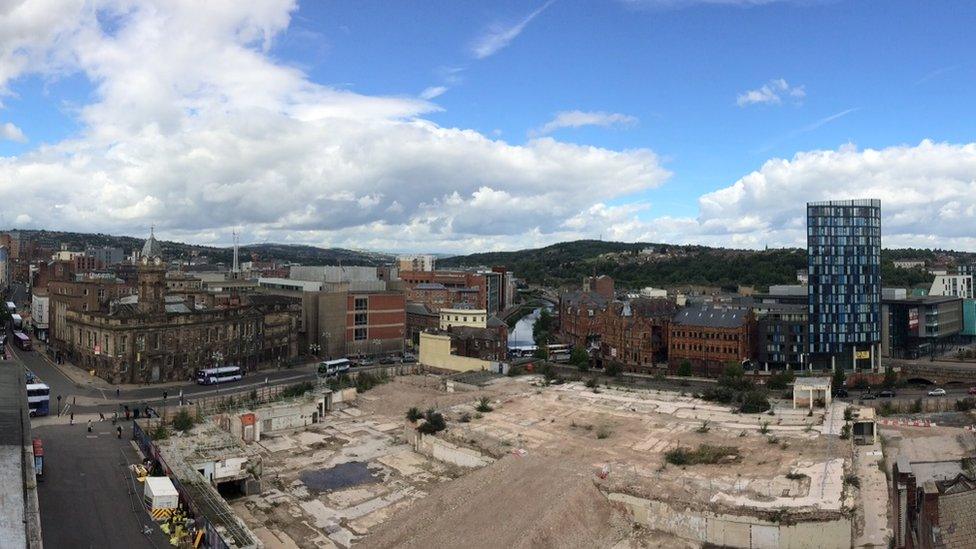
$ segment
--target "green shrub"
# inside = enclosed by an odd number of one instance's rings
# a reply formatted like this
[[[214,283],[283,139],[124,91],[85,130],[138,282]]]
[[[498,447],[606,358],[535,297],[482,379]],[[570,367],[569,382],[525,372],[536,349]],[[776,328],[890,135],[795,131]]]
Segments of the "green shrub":
[[[675,465],[715,464],[727,460],[733,461],[738,459],[740,454],[738,448],[730,446],[718,446],[706,444],[701,444],[695,449],[684,447],[679,447],[669,451],[665,455],[666,462]]]
[[[168,439],[170,435],[170,431],[168,427],[161,422],[157,424],[156,428],[152,430],[150,437],[153,440],[163,440]]]
[[[179,411],[173,418],[173,426],[177,431],[186,432],[192,429],[195,423],[195,418],[184,408]]]
[[[410,422],[415,422],[422,418],[423,416],[422,412],[416,407],[412,407],[407,410],[406,417]]]
[[[289,398],[301,396],[308,392],[312,391],[315,388],[311,382],[304,382],[287,387],[279,394],[281,398]]]
[[[416,428],[423,434],[432,434],[446,429],[446,422],[444,419],[442,414],[431,408],[424,415],[425,422],[421,424]]]
[[[851,434],[851,428],[850,424],[846,424],[842,427],[841,431],[840,438],[846,440],[850,438]]]
[[[471,421],[471,416],[469,413],[465,412],[460,416],[459,421],[459,422],[463,423],[467,423]]]
[[[612,377],[615,377],[621,374],[623,370],[623,365],[616,361],[611,361],[604,367],[605,374]]]
[[[693,372],[692,368],[692,364],[687,360],[683,360],[679,365],[676,372],[678,376],[687,377],[691,376]]]
[[[964,412],[972,410],[976,407],[976,399],[969,397],[964,398],[956,400],[955,403],[955,408],[957,411]]]
[[[479,412],[485,413],[493,411],[493,407],[490,404],[490,399],[486,396],[482,396],[476,408],[476,410]]]
[[[585,386],[592,389],[592,388],[596,388],[598,386],[598,382],[596,378],[594,377],[589,379],[585,382]]]
[[[760,413],[769,410],[771,407],[765,394],[759,391],[750,391],[743,394],[742,402],[739,409],[743,413]]]
[[[596,435],[597,439],[606,439],[613,433],[609,426],[605,425],[600,425],[596,431]]]
[[[736,392],[729,388],[722,386],[718,386],[714,387],[710,387],[703,392],[701,398],[704,400],[718,402],[726,404],[733,402],[736,398]]]

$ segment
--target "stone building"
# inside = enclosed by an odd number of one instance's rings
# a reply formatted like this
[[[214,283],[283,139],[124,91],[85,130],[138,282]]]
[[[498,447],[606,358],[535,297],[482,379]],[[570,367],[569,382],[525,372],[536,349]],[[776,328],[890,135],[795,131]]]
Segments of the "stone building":
[[[608,299],[594,292],[582,291],[573,291],[560,294],[558,308],[559,328],[562,340],[574,346],[587,348],[599,341],[602,331],[602,313],[610,303]]]
[[[222,364],[239,365],[247,371],[253,371],[264,365],[279,365],[298,356],[297,326],[301,308],[297,301],[277,296],[245,296],[238,305],[221,308],[210,308],[186,301],[180,296],[167,296],[165,271],[159,245],[151,234],[143,249],[138,272],[137,297],[112,301],[108,307],[81,309],[68,307],[64,312],[58,344],[68,359],[112,383],[160,382],[192,379],[197,369]]]

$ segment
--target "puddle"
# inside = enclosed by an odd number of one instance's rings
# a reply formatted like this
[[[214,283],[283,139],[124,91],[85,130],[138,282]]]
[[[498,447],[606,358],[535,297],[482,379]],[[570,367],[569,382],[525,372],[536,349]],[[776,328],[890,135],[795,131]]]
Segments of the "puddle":
[[[318,493],[339,490],[354,486],[379,482],[380,480],[369,471],[365,462],[354,461],[337,465],[331,468],[309,471],[305,471],[300,474],[301,481],[307,486],[309,490]]]

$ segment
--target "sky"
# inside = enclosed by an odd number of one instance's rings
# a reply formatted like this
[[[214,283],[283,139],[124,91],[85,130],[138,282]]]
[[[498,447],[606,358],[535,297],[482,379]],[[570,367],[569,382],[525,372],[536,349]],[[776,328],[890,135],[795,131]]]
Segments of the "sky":
[[[805,201],[880,197],[884,246],[976,250],[976,63],[973,59],[976,3],[947,1],[743,0],[356,1],[0,0],[0,226],[146,236],[153,225],[159,238],[226,246],[236,229],[244,243],[279,242],[399,252],[467,253],[528,248],[580,238],[698,244],[751,248],[805,245]]]

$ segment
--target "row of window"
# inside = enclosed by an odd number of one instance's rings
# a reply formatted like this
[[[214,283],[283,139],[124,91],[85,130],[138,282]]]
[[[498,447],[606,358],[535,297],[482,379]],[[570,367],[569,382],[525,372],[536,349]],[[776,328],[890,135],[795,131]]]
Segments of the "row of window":
[[[671,346],[672,350],[694,351],[714,353],[721,353],[729,355],[736,355],[738,351],[736,347],[695,344],[676,343]]]
[[[685,337],[712,340],[735,341],[739,341],[739,334],[735,333],[718,333],[695,331],[676,330],[672,332],[672,337]]]

